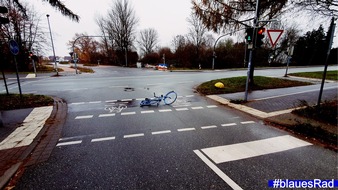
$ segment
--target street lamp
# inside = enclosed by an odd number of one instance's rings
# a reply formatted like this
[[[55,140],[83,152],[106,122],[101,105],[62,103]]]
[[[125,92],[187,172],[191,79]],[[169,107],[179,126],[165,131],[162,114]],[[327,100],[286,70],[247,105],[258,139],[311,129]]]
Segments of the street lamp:
[[[54,59],[55,69],[56,69],[57,77],[59,75],[58,72],[58,70],[56,60],[55,51],[53,41],[51,29],[49,20],[49,16],[47,13],[46,17],[47,15],[47,19],[49,27],[50,34],[52,46]]]

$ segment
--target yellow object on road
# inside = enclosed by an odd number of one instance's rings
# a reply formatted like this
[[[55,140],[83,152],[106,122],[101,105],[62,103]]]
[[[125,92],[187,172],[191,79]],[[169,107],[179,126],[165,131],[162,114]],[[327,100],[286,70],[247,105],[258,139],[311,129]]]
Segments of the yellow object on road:
[[[217,88],[224,88],[224,84],[221,82],[217,82],[217,84],[216,82],[214,86]]]

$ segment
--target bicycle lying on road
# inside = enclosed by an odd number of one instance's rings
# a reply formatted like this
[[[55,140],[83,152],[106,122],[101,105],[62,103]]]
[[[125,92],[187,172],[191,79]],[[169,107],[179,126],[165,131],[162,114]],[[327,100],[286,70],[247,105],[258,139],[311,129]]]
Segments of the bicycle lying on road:
[[[156,96],[154,92],[154,98],[145,98],[145,100],[142,100],[140,104],[141,107],[146,106],[156,105],[155,104],[158,106],[162,100],[166,104],[164,105],[169,105],[174,103],[176,101],[177,97],[177,96],[176,92],[172,91],[171,91],[166,94],[167,95]]]

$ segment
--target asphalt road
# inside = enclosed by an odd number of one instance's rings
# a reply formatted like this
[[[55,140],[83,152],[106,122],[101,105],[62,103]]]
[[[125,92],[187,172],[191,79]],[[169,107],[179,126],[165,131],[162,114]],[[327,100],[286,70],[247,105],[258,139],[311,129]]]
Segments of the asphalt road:
[[[176,72],[161,72],[157,71],[114,67],[95,68],[97,74],[83,74],[75,76],[49,77],[22,80],[23,93],[29,92],[56,96],[64,99],[68,104],[68,113],[62,136],[47,162],[28,168],[17,185],[15,189],[268,189],[268,180],[279,179],[337,179],[337,153],[298,139],[281,130],[265,125],[261,121],[237,111],[220,105],[194,92],[194,87],[202,82],[213,79],[237,76],[245,76],[246,71]],[[179,96],[177,102],[170,106],[139,107],[142,98],[151,97],[155,91],[158,96],[171,90],[175,90]],[[269,70],[256,70],[254,75],[273,76],[284,76],[285,69],[271,69]],[[311,68],[291,68],[289,72],[322,70],[321,66]],[[16,90],[15,81],[11,80],[12,90]]]

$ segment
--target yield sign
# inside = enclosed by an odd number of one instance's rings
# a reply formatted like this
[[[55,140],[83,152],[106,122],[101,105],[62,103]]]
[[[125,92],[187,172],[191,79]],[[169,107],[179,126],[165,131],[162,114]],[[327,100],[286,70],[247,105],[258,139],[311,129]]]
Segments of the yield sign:
[[[271,44],[273,48],[277,42],[282,34],[283,32],[283,30],[267,30],[267,31]]]

